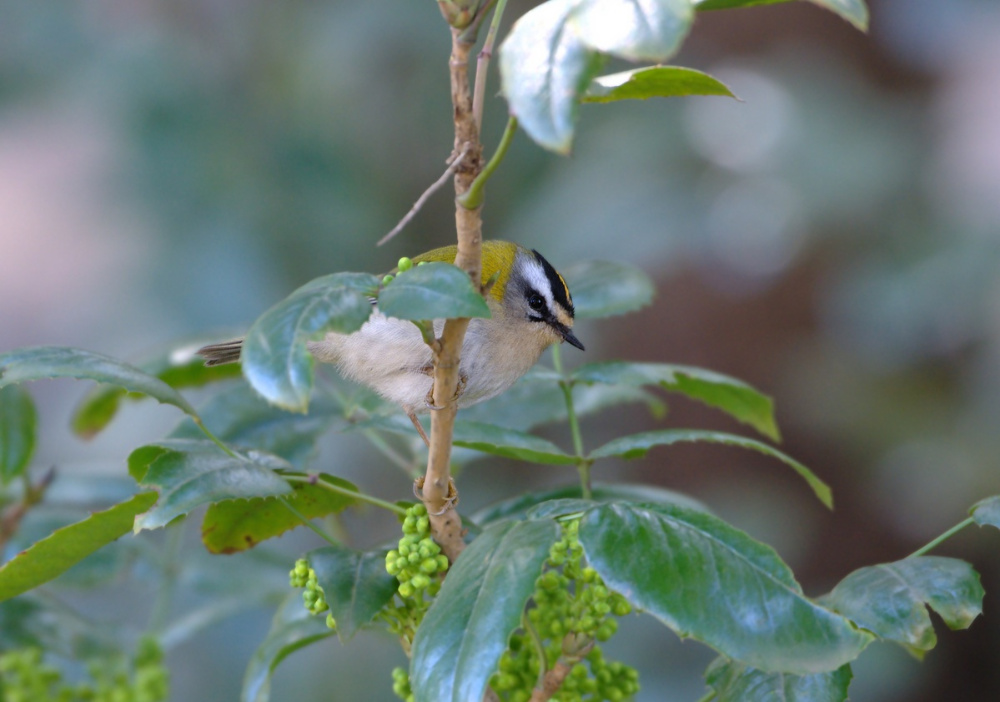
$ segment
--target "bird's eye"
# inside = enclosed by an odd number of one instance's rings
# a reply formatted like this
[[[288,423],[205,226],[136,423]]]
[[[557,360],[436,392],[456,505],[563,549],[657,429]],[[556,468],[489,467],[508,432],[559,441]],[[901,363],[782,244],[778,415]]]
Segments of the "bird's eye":
[[[532,293],[528,298],[528,305],[534,310],[538,311],[544,308],[545,304],[545,301],[543,297],[536,293]]]

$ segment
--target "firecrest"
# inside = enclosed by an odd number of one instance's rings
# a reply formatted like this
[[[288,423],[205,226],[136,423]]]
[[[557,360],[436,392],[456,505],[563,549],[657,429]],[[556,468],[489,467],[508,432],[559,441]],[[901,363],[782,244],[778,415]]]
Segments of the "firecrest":
[[[564,341],[582,350],[584,346],[573,333],[574,307],[566,281],[540,253],[509,242],[492,240],[482,243],[482,280],[494,280],[485,299],[492,317],[471,319],[461,353],[458,406],[465,407],[501,394],[530,369],[549,345]],[[367,322],[353,334],[327,333],[324,339],[306,344],[315,359],[336,365],[344,376],[372,388],[386,399],[401,406],[426,440],[415,414],[429,409],[433,379],[432,354],[415,325],[411,322],[383,316],[376,307]],[[198,351],[210,366],[239,361],[242,339],[204,347]],[[438,248],[413,258],[412,262],[454,262],[457,246]],[[441,334],[444,320],[434,320],[435,335]]]

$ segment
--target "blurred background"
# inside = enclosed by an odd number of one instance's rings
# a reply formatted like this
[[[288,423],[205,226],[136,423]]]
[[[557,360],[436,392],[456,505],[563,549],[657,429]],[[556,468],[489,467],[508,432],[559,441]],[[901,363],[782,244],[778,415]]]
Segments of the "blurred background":
[[[902,558],[963,518],[975,500],[1000,492],[1000,5],[994,0],[873,0],[869,35],[806,2],[702,14],[676,63],[708,71],[725,81],[744,102],[709,97],[582,107],[573,157],[549,155],[520,135],[489,188],[484,233],[539,249],[558,267],[583,259],[614,259],[639,265],[657,281],[657,300],[640,313],[579,326],[588,352],[564,351],[568,363],[616,358],[696,364],[745,379],[775,397],[786,450],[832,484],[838,507],[828,514],[793,475],[767,459],[725,448],[678,447],[604,469],[598,479],[643,481],[690,492],[737,526],[777,547],[809,594],[820,594],[857,567]],[[242,328],[297,286],[328,271],[390,269],[398,257],[453,242],[453,204],[445,192],[432,199],[403,234],[379,250],[374,245],[443,169],[452,141],[446,67],[449,39],[434,3],[186,0],[93,0],[89,3],[0,0],[0,351],[38,343],[78,346],[129,359],[186,335]],[[1000,692],[1000,533],[970,528],[936,551],[973,561],[987,589],[986,617],[959,634],[938,626],[939,646],[921,663],[894,647],[875,645],[855,664],[851,700],[883,702],[995,699]],[[60,469],[55,498],[123,480],[127,451],[170,430],[179,419],[172,409],[138,404],[90,444],[71,437],[66,420],[85,387],[61,381],[31,386],[42,410],[37,465]],[[280,700],[393,700],[388,670],[404,658],[390,637],[367,633],[347,646],[329,640],[290,657],[279,670],[272,693]],[[169,652],[175,700],[237,699],[244,666],[267,630],[273,601],[216,622]],[[641,668],[644,700],[698,700],[710,651],[642,617],[631,617],[607,652]],[[72,604],[97,620],[142,628],[155,592],[156,577],[101,578],[101,563],[46,596]],[[171,544],[157,534],[109,549],[177,550],[241,588],[263,587],[253,561],[267,562],[278,587],[298,553],[319,544],[297,533],[256,554],[208,559],[200,550],[194,524],[184,542]],[[325,438],[320,465],[387,499],[406,499],[410,483],[350,435]],[[477,463],[462,476],[462,500],[468,510],[539,485],[573,482],[571,473],[492,460]],[[583,424],[591,448],[623,432],[661,425],[641,409],[628,408]],[[740,429],[710,410],[670,397],[670,425]],[[349,515],[344,526],[358,546],[371,546],[397,529],[382,515]],[[506,119],[497,97],[488,103],[484,141],[491,152]],[[206,595],[186,581],[172,615],[180,619]],[[515,18],[531,5],[513,1],[506,17]],[[105,584],[97,593],[73,588],[90,581]],[[567,432],[555,426],[546,435],[566,443]]]

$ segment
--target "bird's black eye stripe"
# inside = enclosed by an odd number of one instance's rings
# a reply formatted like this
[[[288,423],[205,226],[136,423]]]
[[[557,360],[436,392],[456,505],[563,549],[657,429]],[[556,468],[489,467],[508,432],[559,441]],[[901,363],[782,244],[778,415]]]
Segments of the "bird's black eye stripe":
[[[564,309],[569,313],[570,317],[574,317],[574,306],[568,288],[565,281],[546,259],[539,254],[536,250],[531,250],[536,259],[542,266],[545,274],[549,282],[554,300]]]

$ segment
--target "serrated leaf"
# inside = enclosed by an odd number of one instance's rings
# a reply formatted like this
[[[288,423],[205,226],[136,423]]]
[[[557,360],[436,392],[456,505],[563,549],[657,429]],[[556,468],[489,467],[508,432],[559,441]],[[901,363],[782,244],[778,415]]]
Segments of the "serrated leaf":
[[[738,662],[719,657],[710,665],[705,674],[706,682],[715,694],[712,702],[771,702],[778,700],[785,702],[843,702],[848,699],[848,689],[853,676],[850,666],[846,664],[835,671],[802,676],[784,673],[766,673]]]
[[[197,416],[194,409],[183,396],[163,381],[131,365],[105,355],[80,349],[65,347],[46,346],[17,349],[0,355],[0,388],[13,384],[50,378],[70,378],[90,380],[113,385],[152,397],[162,403],[172,405],[192,416]]]
[[[207,384],[240,376],[241,372],[239,364],[204,366],[204,360],[193,352],[216,338],[200,337],[181,344],[173,344],[133,364],[141,370],[160,379],[173,388],[201,387]],[[80,401],[71,418],[71,427],[76,434],[85,438],[91,438],[105,428],[115,416],[123,399],[127,396],[126,391],[116,386],[101,384],[91,389]]]
[[[977,503],[969,510],[972,517],[978,525],[983,526],[987,525],[1000,528],[1000,495],[984,499]]]
[[[872,641],[872,635],[856,630],[848,620],[824,608],[804,596],[790,569],[782,562],[774,550],[708,514],[670,505],[611,503],[589,510],[580,521],[579,537],[589,563],[601,575],[608,587],[624,595],[634,606],[656,617],[681,636],[700,640],[726,656],[767,671],[809,674],[833,671],[853,659]]]
[[[267,311],[251,327],[243,344],[241,357],[243,373],[255,390],[269,402],[292,411],[306,412],[314,378],[313,359],[307,348],[307,342],[330,332],[348,334],[360,328],[371,314],[372,307],[369,296],[377,287],[378,282],[374,275],[357,273],[336,273],[311,281]]]
[[[473,449],[494,455],[537,463],[555,465],[572,465],[577,462],[577,458],[565,452],[553,443],[534,435],[490,424],[461,421],[455,422],[453,445]]]
[[[34,451],[36,438],[37,412],[30,394],[24,389],[18,386],[12,385],[0,389],[0,486],[6,485],[24,473],[29,464]]]
[[[585,45],[595,51],[633,61],[644,60],[662,62],[670,58],[680,47],[690,28],[694,15],[691,0],[580,0],[572,12],[571,23]]]
[[[202,540],[209,552],[230,554],[248,549],[267,539],[275,537],[302,524],[298,516],[286,507],[286,503],[308,519],[317,518],[336,513],[356,504],[356,500],[340,492],[332,492],[320,484],[292,483],[292,492],[281,497],[262,497],[224,501],[210,505],[202,522]],[[324,481],[339,485],[345,490],[357,492],[357,487],[345,480],[324,474]]]
[[[168,439],[135,450],[128,456],[129,471],[141,486],[156,490],[160,497],[155,507],[135,520],[135,531],[158,528],[202,505],[234,499],[272,496],[291,492],[292,487],[274,471],[292,469],[288,463],[276,456],[260,451],[250,451],[244,456],[230,456],[212,442],[183,439]]]
[[[396,276],[394,280],[380,291],[378,299],[378,310],[388,317],[410,320],[426,320],[456,318],[489,318],[491,313],[482,295],[476,290],[467,274],[452,264],[440,262],[428,262]]]
[[[488,506],[471,515],[471,520],[484,526],[503,519],[523,519],[534,508],[549,501],[576,499],[582,498],[579,483],[542,491],[536,491],[505,499]],[[663,488],[642,484],[614,484],[594,483],[592,487],[591,501],[598,502],[629,501],[674,504],[693,510],[706,512],[710,511],[704,504],[684,494]]]
[[[156,500],[156,493],[144,492],[106,510],[95,513],[81,521],[58,530],[20,553],[0,568],[0,601],[14,597],[53,579],[92,553],[130,531],[136,515],[148,509]]]
[[[823,504],[832,509],[833,503],[832,492],[827,484],[821,480],[806,466],[768,445],[752,439],[732,434],[703,430],[670,429],[645,432],[618,438],[609,442],[591,453],[589,458],[594,459],[616,456],[628,459],[642,457],[652,448],[683,442],[703,442],[723,444],[753,450],[778,459],[790,467],[804,479]]]
[[[684,365],[652,363],[634,363],[622,361],[611,361],[583,365],[574,372],[573,379],[578,382],[589,383],[621,384],[635,386],[658,385],[670,391],[677,392],[727,413],[735,419],[752,427],[772,440],[778,441],[781,437],[774,419],[773,400],[742,381],[710,370]]]
[[[516,21],[500,49],[501,86],[511,113],[518,118],[520,127],[538,144],[556,152],[566,154],[570,151],[579,96],[599,67],[594,52],[587,47],[567,21],[579,0],[549,0],[529,11]]]
[[[240,384],[216,395],[199,410],[205,425],[214,435],[231,445],[255,447],[280,456],[299,469],[304,468],[315,452],[318,439],[336,423],[345,424],[341,407],[328,397],[317,397],[313,401],[308,414],[288,412],[267,402],[245,384]],[[174,438],[199,438],[204,436],[200,428],[192,421],[185,419],[170,435]]]
[[[586,261],[571,265],[564,270],[564,278],[572,291],[576,317],[580,319],[609,317],[635,311],[649,304],[655,292],[655,286],[647,274],[639,268],[622,263],[605,261]]]
[[[304,647],[334,635],[333,631],[326,627],[325,618],[311,615],[304,607],[299,592],[291,593],[280,607],[273,618],[270,631],[252,656],[244,675],[241,697],[241,702],[269,702],[271,677],[275,669],[287,656]]]
[[[977,573],[969,564],[957,559],[925,556],[905,559],[897,562],[864,567],[853,572],[838,584],[823,600],[825,604],[881,638],[899,643],[915,651],[928,651],[936,645],[936,636],[926,606],[935,610],[951,629],[966,629],[982,612],[983,589]]]
[[[338,636],[343,640],[349,639],[361,628],[371,622],[374,617],[392,598],[398,586],[398,581],[386,571],[386,550],[361,552],[340,546],[331,546],[312,551],[307,555],[310,565],[314,570],[336,623]]]
[[[869,18],[868,10],[863,0],[807,0],[810,2],[833,12],[863,31],[867,30]],[[714,10],[739,8],[782,3],[790,0],[694,0],[696,10]]]
[[[627,99],[647,99],[657,97],[708,96],[719,96],[737,98],[726,85],[714,77],[697,70],[675,66],[658,66],[635,69],[598,77],[592,80],[582,98],[583,103],[603,103]]]
[[[465,702],[482,699],[490,676],[495,672],[501,655],[507,647],[510,634],[518,627],[523,610],[558,532],[555,522],[548,520],[521,522],[503,522],[485,529],[463,552],[451,568],[437,597],[425,616],[413,642],[410,678],[416,702]]]

